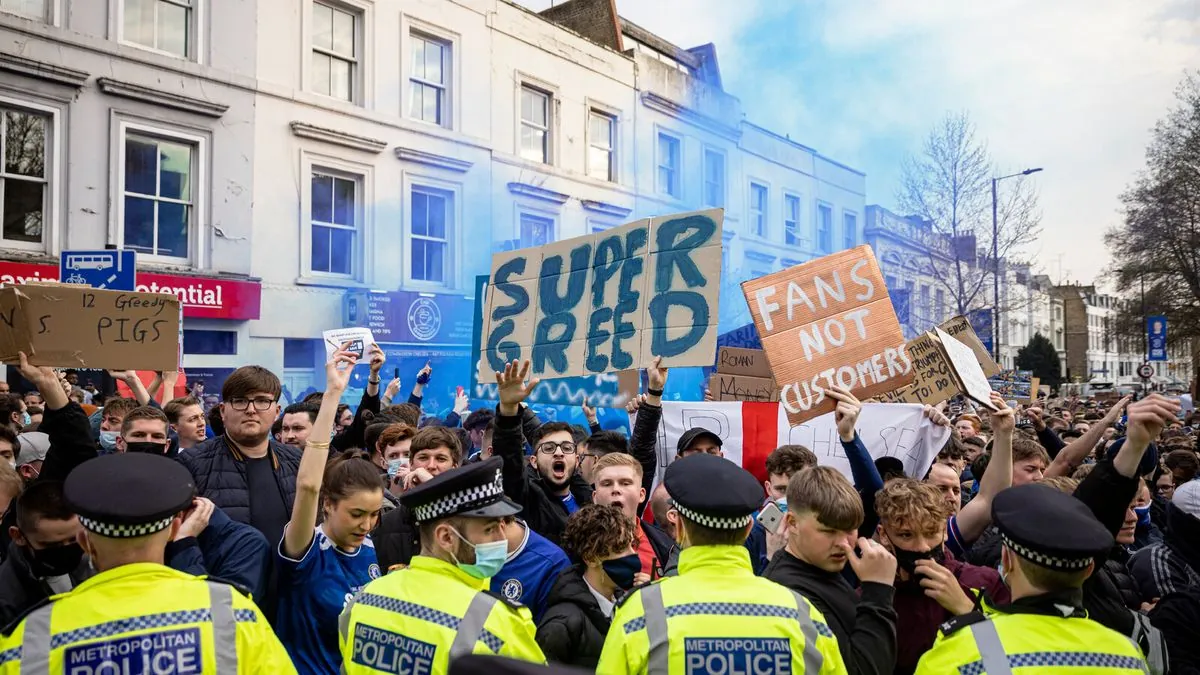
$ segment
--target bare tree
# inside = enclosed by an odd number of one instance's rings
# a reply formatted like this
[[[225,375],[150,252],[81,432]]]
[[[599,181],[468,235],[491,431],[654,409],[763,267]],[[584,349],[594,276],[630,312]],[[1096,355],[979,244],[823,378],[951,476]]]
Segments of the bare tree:
[[[920,153],[906,158],[896,199],[900,210],[931,221],[935,236],[951,241],[951,264],[944,263],[944,255],[930,247],[927,253],[936,278],[947,291],[960,315],[992,303],[987,291],[992,271],[991,179],[996,173],[985,144],[977,138],[975,127],[967,112],[948,114],[931,129]],[[1040,216],[1036,191],[1023,176],[1003,183],[998,195],[997,222],[997,248],[1001,261],[1017,256],[1040,235]],[[1002,311],[1018,307],[1001,307]]]

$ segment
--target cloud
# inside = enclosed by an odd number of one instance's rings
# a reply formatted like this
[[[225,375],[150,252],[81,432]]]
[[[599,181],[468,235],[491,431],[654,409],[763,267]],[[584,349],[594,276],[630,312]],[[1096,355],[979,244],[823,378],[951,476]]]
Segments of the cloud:
[[[868,173],[868,202],[892,206],[902,158],[918,148],[931,126],[947,111],[969,110],[1000,171],[1017,171],[1034,165],[1046,168],[1033,179],[1040,192],[1044,233],[1040,244],[1027,252],[1049,274],[1087,282],[1100,273],[1109,260],[1101,238],[1104,230],[1120,221],[1119,196],[1142,164],[1150,128],[1174,104],[1173,91],[1186,70],[1200,64],[1200,4],[1193,0],[1000,0],[986,4],[951,0],[806,0],[800,3],[765,0],[617,0],[620,14],[682,47],[715,42],[726,89],[742,99],[748,118]],[[549,0],[528,0],[522,3],[540,10]]]

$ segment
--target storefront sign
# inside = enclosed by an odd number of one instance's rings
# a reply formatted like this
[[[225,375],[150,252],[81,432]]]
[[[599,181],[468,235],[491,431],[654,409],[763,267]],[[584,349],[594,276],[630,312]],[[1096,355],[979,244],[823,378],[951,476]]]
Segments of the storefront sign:
[[[236,320],[250,320],[259,318],[261,305],[261,284],[254,282],[228,279],[171,275],[138,271],[136,291],[154,293],[171,293],[179,299],[185,318],[202,318]],[[0,283],[8,285],[27,283],[59,281],[59,269],[55,265],[0,261]]]
[[[426,344],[444,346],[455,345],[470,346],[472,337],[472,320],[473,300],[457,295],[400,291],[388,293],[370,293],[359,297],[365,306],[365,315],[357,321],[358,325],[370,329],[377,340],[382,343]]]

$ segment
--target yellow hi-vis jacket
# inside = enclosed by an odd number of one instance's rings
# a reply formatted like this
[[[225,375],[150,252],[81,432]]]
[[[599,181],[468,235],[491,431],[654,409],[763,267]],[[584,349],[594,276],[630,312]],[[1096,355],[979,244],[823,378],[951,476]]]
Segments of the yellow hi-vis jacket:
[[[1140,648],[1128,638],[1082,615],[1069,617],[1030,613],[996,613],[985,618],[979,613],[957,618],[944,627],[933,647],[919,661],[916,675],[942,675],[946,673],[1001,675],[1056,675],[1062,673],[1074,675],[1136,675],[1150,672]]]
[[[821,613],[799,594],[769,580],[754,575],[747,549],[742,546],[697,546],[684,549],[679,556],[679,576],[666,578],[633,591],[616,611],[596,671],[605,675],[628,674],[672,675],[677,674],[734,673],[750,675],[790,672],[796,675],[829,675],[847,673],[834,635]]]
[[[395,571],[371,582],[350,602],[340,617],[339,632],[344,674],[387,673],[442,675],[447,673],[450,658],[473,653],[498,655],[544,664],[545,658],[535,639],[535,628],[530,610],[522,606],[515,606],[488,592],[488,580],[475,579],[452,564],[433,557],[418,555],[413,558],[408,568]]]
[[[103,572],[27,614],[11,635],[0,640],[0,675],[43,675],[67,673],[74,675],[101,675],[107,673],[168,673],[206,675],[297,673],[288,655],[255,603],[227,584],[188,575],[158,564],[137,562]]]

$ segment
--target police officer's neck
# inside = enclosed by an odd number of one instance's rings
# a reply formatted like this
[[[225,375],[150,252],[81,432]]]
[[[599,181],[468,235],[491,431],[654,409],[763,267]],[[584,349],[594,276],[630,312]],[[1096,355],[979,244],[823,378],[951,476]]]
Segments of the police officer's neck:
[[[137,542],[124,542],[112,540],[99,541],[93,536],[91,550],[91,563],[97,572],[104,572],[128,565],[142,563],[164,564],[166,541],[161,537],[153,537]]]

